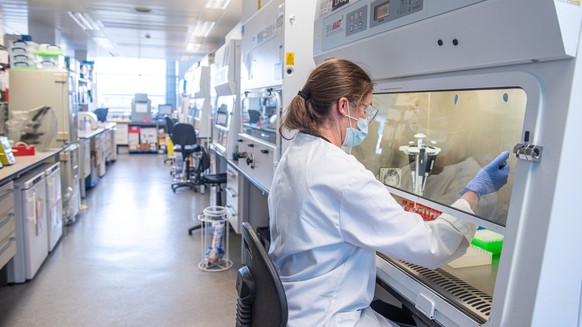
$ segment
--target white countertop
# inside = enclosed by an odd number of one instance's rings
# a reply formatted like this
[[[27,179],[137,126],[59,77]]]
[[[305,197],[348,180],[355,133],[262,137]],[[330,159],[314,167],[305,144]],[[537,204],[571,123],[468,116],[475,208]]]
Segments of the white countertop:
[[[4,182],[18,177],[25,173],[32,168],[43,161],[57,154],[62,151],[61,149],[47,152],[42,152],[36,151],[34,156],[19,156],[15,157],[16,161],[15,164],[11,165],[3,166],[0,170],[0,185]]]
[[[98,128],[94,130],[88,130],[90,129],[84,130],[78,130],[78,138],[81,139],[86,139],[94,137],[99,134],[106,131],[106,130],[111,129],[117,125],[117,123],[113,122],[108,122],[106,123],[100,123]]]

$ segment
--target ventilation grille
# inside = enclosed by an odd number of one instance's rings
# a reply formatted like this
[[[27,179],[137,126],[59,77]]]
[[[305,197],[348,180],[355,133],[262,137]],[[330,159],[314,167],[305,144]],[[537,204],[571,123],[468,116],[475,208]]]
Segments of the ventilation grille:
[[[492,297],[444,270],[440,269],[433,270],[409,263],[392,259],[381,255],[385,259],[393,264],[405,272],[415,277],[419,281],[439,294],[450,302],[453,306],[466,314],[479,324],[483,324],[488,321],[491,309],[492,301]]]

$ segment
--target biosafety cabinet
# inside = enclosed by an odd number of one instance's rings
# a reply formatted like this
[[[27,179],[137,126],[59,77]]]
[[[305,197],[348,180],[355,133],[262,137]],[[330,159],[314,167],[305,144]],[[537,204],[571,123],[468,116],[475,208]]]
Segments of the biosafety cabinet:
[[[285,146],[278,133],[281,117],[285,109],[303,85],[314,66],[311,48],[305,44],[311,44],[313,35],[312,21],[315,10],[315,2],[308,0],[272,0],[242,23],[241,59],[241,83],[242,99],[241,132],[238,139],[238,167],[251,181],[261,189],[266,191],[270,189],[275,167],[280,158]]]
[[[234,154],[238,152],[238,147],[237,140],[241,122],[240,115],[240,100],[241,96],[240,87],[240,39],[232,39],[215,51],[215,60],[212,79],[212,86],[215,90],[216,94],[216,106],[214,113],[213,148],[217,154],[228,160],[232,159]]]
[[[241,26],[237,25],[227,37],[226,43],[215,51],[215,61],[213,69],[212,84],[216,92],[216,108],[214,112],[214,124],[212,148],[217,157],[217,172],[227,174],[224,203],[228,212],[227,218],[236,233],[241,234],[241,225],[243,220],[242,203],[239,199],[243,197],[242,177],[235,168],[234,156],[238,153],[238,135],[240,131],[241,115],[240,107],[241,103],[240,80],[240,32]]]
[[[191,117],[189,121],[194,127],[197,134],[198,143],[205,142],[209,142],[211,137],[212,100],[211,73],[209,64],[200,62],[198,66],[193,67],[192,90],[189,102],[189,116]]]
[[[375,83],[373,103],[380,111],[369,127],[368,138],[351,152],[384,184],[404,209],[417,212],[427,221],[444,212],[482,227],[478,234],[491,233],[495,239],[474,239],[462,265],[448,264],[434,270],[424,268],[421,262],[404,262],[383,252],[377,254],[377,274],[381,285],[398,298],[429,326],[580,326],[582,261],[575,252],[580,246],[581,219],[572,207],[579,199],[579,163],[582,158],[576,149],[582,136],[582,65],[580,57],[582,13],[579,1],[503,0],[414,1],[363,0],[346,2],[319,0],[315,19],[314,56],[316,64],[333,57],[352,60],[369,72]],[[459,192],[482,167],[497,157],[503,151],[509,151],[509,182],[498,192],[481,197],[474,213],[460,211],[449,206],[459,197]],[[497,250],[481,251],[487,242],[498,245]]]

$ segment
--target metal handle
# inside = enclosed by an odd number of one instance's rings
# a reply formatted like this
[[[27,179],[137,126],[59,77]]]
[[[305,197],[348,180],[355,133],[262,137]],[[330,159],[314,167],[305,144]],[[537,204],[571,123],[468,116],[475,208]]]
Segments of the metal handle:
[[[529,143],[530,135],[530,131],[525,131],[524,136],[524,142],[516,144],[513,149],[513,153],[515,154],[518,159],[537,162],[541,161],[542,151],[543,153],[543,147],[532,144]]]
[[[228,187],[225,190],[229,196],[234,198],[235,197],[239,196],[238,195],[232,188]]]
[[[233,209],[231,205],[227,204],[227,210],[230,215],[230,216],[235,217],[237,216],[237,213],[230,209]]]

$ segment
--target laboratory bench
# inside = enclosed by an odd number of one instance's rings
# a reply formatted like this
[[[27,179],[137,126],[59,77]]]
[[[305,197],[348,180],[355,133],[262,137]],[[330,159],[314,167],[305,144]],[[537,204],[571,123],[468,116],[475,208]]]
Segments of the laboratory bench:
[[[46,152],[42,152],[36,151],[35,155],[29,156],[17,156],[15,164],[1,167],[0,170],[0,185],[4,184],[23,175],[29,171],[35,168],[41,164],[48,161],[53,157],[58,155],[61,151],[61,149]],[[57,162],[56,158],[54,162]]]
[[[106,171],[106,163],[117,160],[117,149],[115,136],[115,132],[118,124],[113,122],[109,122],[104,124],[100,124],[98,128],[93,130],[87,129],[78,131],[79,142],[80,146],[80,170],[81,180],[84,185],[81,189],[81,197],[85,197],[85,191],[86,187],[91,187],[95,186],[99,179],[105,175]]]

